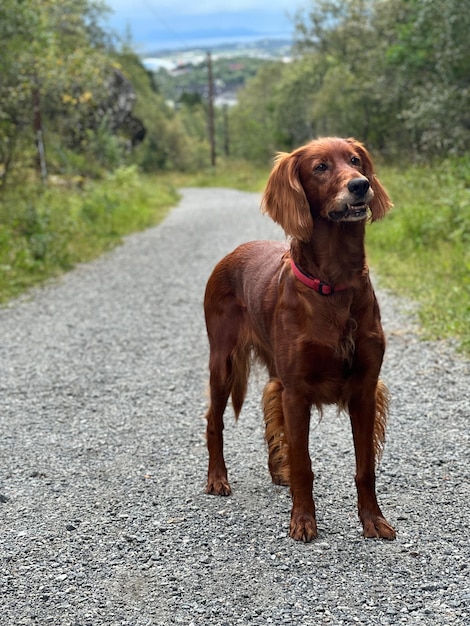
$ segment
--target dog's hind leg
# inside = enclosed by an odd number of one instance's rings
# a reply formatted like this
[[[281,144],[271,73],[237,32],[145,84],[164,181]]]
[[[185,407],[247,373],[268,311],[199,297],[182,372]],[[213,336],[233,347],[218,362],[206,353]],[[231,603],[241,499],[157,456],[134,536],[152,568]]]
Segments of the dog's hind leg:
[[[210,404],[206,414],[207,426],[206,431],[207,445],[209,456],[208,475],[206,489],[206,493],[217,495],[230,495],[231,491],[227,476],[227,471],[223,454],[223,414],[225,410],[230,391],[229,384],[227,378],[214,369],[210,376]],[[214,366],[218,369],[218,365]]]
[[[285,433],[284,424],[284,418],[282,404],[282,385],[279,379],[275,378],[271,378],[265,387],[263,394],[263,407],[265,426],[265,437],[268,448],[268,462],[269,470],[274,484],[289,486],[289,472],[288,449]]]
[[[231,491],[227,476],[227,472],[223,452],[223,415],[231,393],[235,412],[238,416],[244,398],[249,367],[248,354],[242,338],[243,320],[243,310],[231,296],[227,294],[223,301],[219,298],[206,299],[205,303],[207,328],[210,346],[210,404],[206,414],[207,426],[206,434],[209,457],[208,475],[206,493],[217,495],[230,495]]]

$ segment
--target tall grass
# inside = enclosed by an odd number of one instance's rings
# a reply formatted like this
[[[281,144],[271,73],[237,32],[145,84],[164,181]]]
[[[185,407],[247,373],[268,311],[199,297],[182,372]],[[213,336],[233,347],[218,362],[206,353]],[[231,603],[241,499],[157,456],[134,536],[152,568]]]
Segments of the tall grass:
[[[470,353],[470,159],[448,160],[435,166],[417,165],[405,168],[381,168],[380,176],[396,205],[383,222],[374,224],[367,234],[368,253],[372,264],[377,270],[383,285],[417,302],[424,336],[433,339],[456,337],[465,351]]]
[[[210,187],[231,187],[249,191],[262,192],[269,174],[268,168],[257,167],[242,161],[220,159],[217,166],[191,174],[168,173],[163,176],[142,176],[133,168],[121,168],[101,182],[86,182],[83,187],[54,185],[42,190],[26,186],[3,197],[0,212],[0,302],[7,300],[32,285],[68,269],[76,263],[88,260],[120,242],[123,235],[156,224],[177,201],[176,188],[185,186]],[[379,277],[380,284],[419,304],[419,314],[424,336],[433,339],[455,337],[466,352],[470,354],[470,158],[443,162],[435,166],[381,167],[379,174],[396,205],[385,219],[368,229],[367,244],[369,259]]]
[[[457,160],[453,159],[434,165],[415,165],[404,167],[381,167],[379,173],[394,202],[394,208],[382,222],[375,223],[367,232],[367,246],[369,259],[377,274],[381,285],[419,304],[419,314],[423,337],[433,339],[456,338],[463,350],[470,354],[470,158]],[[270,170],[228,160],[220,162],[216,168],[195,174],[188,174],[171,179],[178,186],[228,186],[250,191],[263,191]]]
[[[173,185],[177,187],[182,187],[186,186],[195,187],[225,187],[232,188],[244,191],[260,192],[264,189],[269,173],[269,168],[264,167],[241,160],[219,157],[217,161],[216,167],[207,168],[191,173],[170,173],[166,175]]]
[[[169,182],[139,175],[134,167],[118,169],[103,180],[85,182],[60,180],[44,188],[26,184],[2,195],[0,213],[0,303],[15,296],[31,286],[54,276],[73,267],[76,263],[89,260],[119,243],[124,235],[157,223],[177,200],[177,193]]]

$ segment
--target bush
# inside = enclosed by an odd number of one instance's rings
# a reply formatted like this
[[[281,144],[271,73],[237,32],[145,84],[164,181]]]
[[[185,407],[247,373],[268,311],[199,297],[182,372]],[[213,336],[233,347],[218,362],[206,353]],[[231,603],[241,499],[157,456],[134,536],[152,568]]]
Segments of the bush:
[[[134,166],[118,169],[101,181],[92,181],[79,186],[66,179],[56,179],[56,185],[43,188],[27,185],[5,194],[0,214],[0,301],[4,301],[30,286],[71,268],[76,263],[88,260],[119,243],[125,234],[148,227],[158,222],[178,197],[172,186],[162,183],[154,177],[143,177]]]
[[[411,166],[404,171],[393,168],[384,168],[383,179],[396,206],[383,222],[375,224],[368,232],[368,246],[373,264],[377,267],[383,283],[397,292],[417,301],[420,306],[420,316],[426,336],[433,338],[458,337],[464,349],[470,351],[470,266],[470,180],[468,159],[462,158],[439,163],[438,166]]]

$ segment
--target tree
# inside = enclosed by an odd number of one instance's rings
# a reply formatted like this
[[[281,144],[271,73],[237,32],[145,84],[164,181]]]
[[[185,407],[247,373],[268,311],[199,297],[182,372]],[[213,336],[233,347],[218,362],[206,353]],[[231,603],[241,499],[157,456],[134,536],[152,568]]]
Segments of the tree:
[[[470,76],[468,70],[470,63],[470,51],[468,45],[468,33],[470,29],[470,14],[465,0],[402,0],[401,5],[401,15],[395,26],[396,40],[388,51],[388,62],[407,84],[408,97],[403,107],[401,117],[406,127],[413,133],[415,149],[421,153],[440,154],[466,152],[470,146]]]
[[[244,89],[240,91],[238,105],[231,110],[229,120],[231,138],[232,154],[258,162],[266,162],[271,159],[276,150],[282,149],[283,144],[282,133],[277,123],[277,102],[278,82],[282,73],[282,62],[268,64],[261,68],[257,75],[248,81]]]
[[[321,117],[334,109],[337,122],[344,122],[365,140],[383,149],[392,146],[396,151],[410,148],[421,154],[446,154],[450,151],[461,152],[468,149],[470,136],[470,88],[468,34],[470,27],[470,15],[463,0],[319,0],[312,8],[306,21],[297,21],[298,49],[303,53],[313,51],[327,63],[332,57],[335,61],[334,77],[328,71],[315,112]],[[363,123],[358,125],[347,111],[347,102],[350,110],[362,111]]]
[[[48,121],[48,129],[63,134],[67,146],[86,139],[86,129],[100,126],[103,117],[100,105],[106,97],[114,70],[108,52],[105,47],[106,36],[98,24],[106,9],[101,2],[90,0],[21,0],[3,0],[0,9],[0,159],[3,164],[2,182],[4,182],[16,151],[21,153],[24,166],[35,152],[26,146],[34,146],[32,134],[34,118],[37,133],[40,114]]]
[[[264,70],[243,91],[231,117],[248,127],[246,138],[240,133],[239,143],[245,142],[245,153],[250,154],[249,145],[258,137],[272,154],[271,146],[278,150],[291,149],[316,135],[354,135],[375,148],[396,145],[396,128],[388,122],[396,119],[399,111],[396,85],[393,74],[386,62],[386,49],[393,36],[385,15],[377,11],[377,4],[371,0],[321,0],[313,5],[307,16],[302,12],[297,16],[296,55],[294,61],[287,65],[278,64],[270,75]],[[389,5],[397,0],[390,0]]]
[[[371,0],[321,0],[313,5],[307,17],[301,13],[297,16],[296,31],[296,49],[301,54],[315,59],[320,81],[313,108],[314,119],[321,132],[329,134],[354,135],[371,145],[381,149],[395,143],[396,130],[386,121],[395,120],[398,114],[399,90],[394,76],[387,65],[386,57],[388,47],[395,37],[393,29],[397,8],[402,0],[389,0],[382,2]]]
[[[133,158],[145,171],[154,171],[158,169],[168,169],[189,170],[204,167],[209,163],[209,146],[207,140],[207,113],[202,102],[196,98],[191,100],[190,104],[181,103],[177,110],[167,105],[151,72],[147,71],[138,57],[131,49],[125,48],[116,57],[119,67],[127,79],[131,81],[135,90],[136,98],[132,113],[134,119],[141,120],[145,128],[145,140],[136,149]]]
[[[238,124],[238,140],[246,155],[256,155],[255,136],[263,143],[258,152],[273,146],[280,150],[298,145],[313,134],[353,135],[373,148],[391,156],[409,154],[427,158],[468,151],[470,144],[470,51],[467,40],[470,29],[470,14],[463,0],[314,0],[308,10],[298,14],[296,22],[296,58],[286,69],[279,66],[271,73],[261,72],[243,91],[232,117]],[[244,126],[247,130],[245,140],[242,131]]]
[[[0,173],[0,184],[4,183],[14,158],[15,150],[19,149],[23,132],[27,128],[32,132],[33,118],[33,94],[36,89],[38,70],[36,59],[41,48],[47,48],[49,40],[43,14],[37,11],[34,0],[29,0],[19,3],[14,0],[4,0],[0,6],[0,165],[4,165]]]

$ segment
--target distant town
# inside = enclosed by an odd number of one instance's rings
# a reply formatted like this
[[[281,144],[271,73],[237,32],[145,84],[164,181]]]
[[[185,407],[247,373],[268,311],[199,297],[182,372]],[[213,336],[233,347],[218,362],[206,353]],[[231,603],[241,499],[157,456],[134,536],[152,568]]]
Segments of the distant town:
[[[170,104],[176,104],[185,93],[198,94],[203,100],[207,95],[207,65],[208,53],[211,54],[214,72],[215,96],[215,106],[232,105],[236,103],[236,93],[243,86],[247,79],[254,75],[262,65],[273,60],[288,62],[292,59],[292,39],[261,39],[254,41],[242,41],[214,44],[207,46],[200,45],[195,47],[169,50],[157,50],[144,56],[142,60],[146,68],[155,73],[156,82]]]
[[[150,70],[157,71],[162,68],[169,72],[177,70],[180,66],[190,64],[197,65],[206,58],[208,52],[212,53],[213,59],[247,57],[269,60],[276,59],[290,59],[292,52],[292,39],[259,39],[254,41],[241,41],[215,44],[211,41],[190,47],[168,50],[163,49],[148,53],[143,57],[143,63]]]

